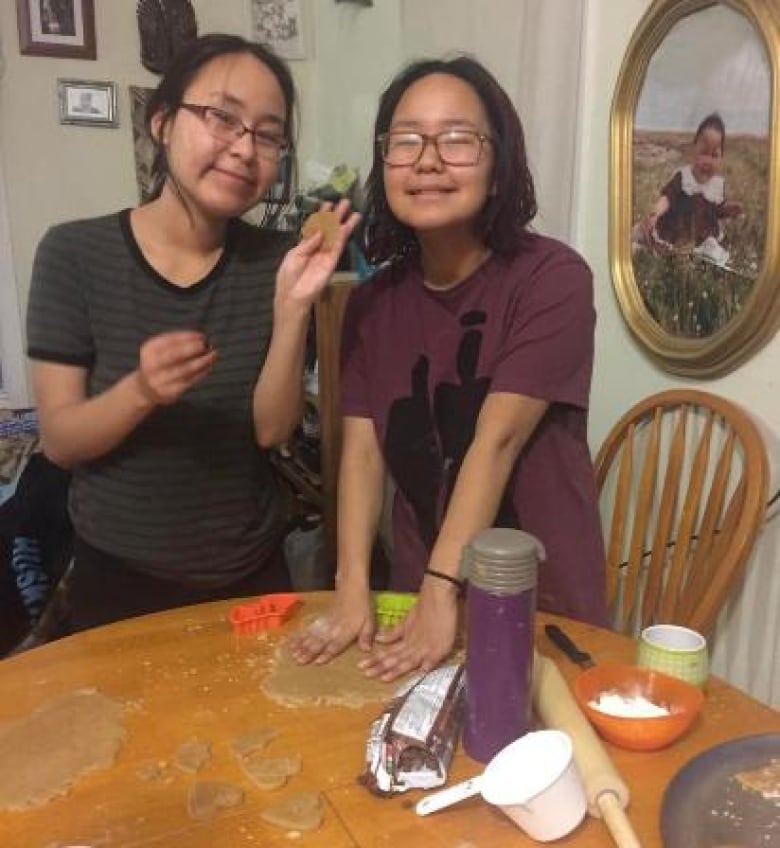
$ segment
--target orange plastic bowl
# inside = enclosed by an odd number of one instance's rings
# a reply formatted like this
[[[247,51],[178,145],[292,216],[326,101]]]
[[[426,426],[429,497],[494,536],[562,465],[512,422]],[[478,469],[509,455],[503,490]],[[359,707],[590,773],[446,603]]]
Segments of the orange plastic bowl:
[[[700,688],[679,679],[650,669],[618,663],[603,663],[582,672],[575,680],[574,691],[578,704],[591,722],[605,739],[622,748],[644,751],[661,749],[673,743],[689,728],[702,706],[705,697]],[[601,694],[613,693],[629,698],[640,696],[669,710],[669,715],[650,717],[615,716],[596,708],[592,703],[598,701]]]

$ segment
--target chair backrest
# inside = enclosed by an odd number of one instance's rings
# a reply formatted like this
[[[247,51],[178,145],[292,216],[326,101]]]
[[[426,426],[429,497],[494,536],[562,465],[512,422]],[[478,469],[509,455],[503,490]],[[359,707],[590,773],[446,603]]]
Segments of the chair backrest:
[[[765,445],[757,428],[744,411],[726,399],[698,390],[669,390],[647,397],[628,411],[608,434],[596,458],[596,472],[607,550],[607,588],[614,629],[634,634],[651,623],[670,622],[687,626],[706,634],[710,632],[733,587],[739,582],[763,522],[766,506],[769,472]]]

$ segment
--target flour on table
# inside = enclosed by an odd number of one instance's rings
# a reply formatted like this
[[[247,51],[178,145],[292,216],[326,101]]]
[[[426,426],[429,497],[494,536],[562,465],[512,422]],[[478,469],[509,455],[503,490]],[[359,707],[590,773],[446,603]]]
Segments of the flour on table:
[[[76,781],[88,772],[110,766],[114,761],[125,735],[122,717],[123,707],[121,703],[92,688],[74,691],[46,702],[28,715],[0,726],[0,810],[18,810],[41,805],[58,796],[65,794]]]
[[[166,761],[148,761],[141,764],[136,770],[136,776],[141,780],[148,782],[161,781],[165,778],[167,765]]]

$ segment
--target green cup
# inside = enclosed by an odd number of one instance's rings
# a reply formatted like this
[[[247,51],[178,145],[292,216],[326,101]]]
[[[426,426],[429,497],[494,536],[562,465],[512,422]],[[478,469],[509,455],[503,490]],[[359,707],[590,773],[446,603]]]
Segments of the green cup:
[[[709,675],[709,659],[706,639],[700,633],[688,628],[671,624],[659,624],[645,628],[640,635],[637,657],[637,664],[678,678],[700,687],[704,685]]]

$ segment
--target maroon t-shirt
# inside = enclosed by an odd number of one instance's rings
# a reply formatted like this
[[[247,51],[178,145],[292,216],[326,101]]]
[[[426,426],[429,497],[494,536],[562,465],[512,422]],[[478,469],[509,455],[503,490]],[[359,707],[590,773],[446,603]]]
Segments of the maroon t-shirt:
[[[342,340],[342,411],[347,416],[372,418],[389,472],[398,488],[393,506],[394,555],[390,586],[396,590],[417,591],[462,463],[472,440],[481,405],[489,392],[511,392],[548,400],[550,407],[518,457],[493,526],[520,527],[543,541],[547,556],[540,568],[539,607],[600,624],[606,623],[604,555],[593,468],[587,441],[587,410],[592,367],[595,318],[591,273],[580,256],[558,241],[533,235],[512,261],[493,256],[458,286],[440,293],[426,288],[416,259],[383,271],[354,290],[347,307]]]

